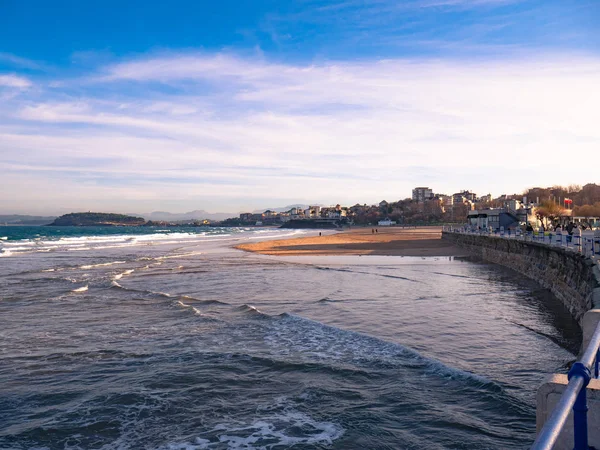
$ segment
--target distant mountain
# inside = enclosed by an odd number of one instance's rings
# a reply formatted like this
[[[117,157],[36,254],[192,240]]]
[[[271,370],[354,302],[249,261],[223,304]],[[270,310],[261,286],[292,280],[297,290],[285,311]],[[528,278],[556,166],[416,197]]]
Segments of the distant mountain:
[[[10,225],[44,225],[52,223],[56,218],[56,216],[42,216],[20,215],[0,215],[0,226],[5,224]]]
[[[237,217],[239,214],[231,213],[209,213],[203,210],[195,210],[190,212],[180,213],[172,213],[164,211],[155,211],[150,213],[140,214],[135,214],[143,217],[148,220],[159,221],[173,221],[192,220],[201,220],[205,219],[218,221],[233,217]]]
[[[277,212],[284,212],[288,211],[293,208],[299,208],[306,209],[310,206],[323,206],[319,204],[306,205],[300,204],[293,204],[295,205],[290,205],[283,207],[271,208],[267,208],[255,210],[251,213],[256,214],[266,212],[264,211],[269,210]]]

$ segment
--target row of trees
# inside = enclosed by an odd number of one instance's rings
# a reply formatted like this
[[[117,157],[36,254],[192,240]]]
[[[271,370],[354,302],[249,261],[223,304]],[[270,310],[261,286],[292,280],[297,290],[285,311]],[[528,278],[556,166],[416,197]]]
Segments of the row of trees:
[[[562,186],[556,186],[545,188],[538,187],[529,189],[522,195],[526,195],[530,201],[535,201],[539,198],[540,203],[546,200],[556,203],[562,203],[566,197],[573,201],[573,207],[578,206],[591,205],[600,202],[600,185],[591,183],[583,186],[577,185],[570,185],[566,187]]]

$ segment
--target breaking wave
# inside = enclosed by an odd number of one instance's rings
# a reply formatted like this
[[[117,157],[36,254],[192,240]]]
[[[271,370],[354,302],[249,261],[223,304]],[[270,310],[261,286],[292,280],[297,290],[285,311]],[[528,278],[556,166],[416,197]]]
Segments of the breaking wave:
[[[273,322],[273,326],[264,339],[272,345],[282,350],[288,355],[325,361],[364,367],[404,367],[418,370],[425,376],[431,375],[453,380],[463,380],[498,390],[503,390],[501,386],[495,382],[484,377],[455,367],[450,367],[435,359],[423,355],[411,348],[352,331],[348,331],[288,313],[283,313]]]
[[[70,292],[77,293],[88,291],[88,285],[71,290],[73,291]]]

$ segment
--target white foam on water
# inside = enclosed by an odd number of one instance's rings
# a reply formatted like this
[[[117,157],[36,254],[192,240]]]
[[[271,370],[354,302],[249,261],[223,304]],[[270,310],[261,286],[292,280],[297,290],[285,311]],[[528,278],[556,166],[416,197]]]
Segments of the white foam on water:
[[[113,278],[114,280],[118,280],[122,278],[122,277],[130,274],[134,272],[134,269],[130,269],[128,270],[127,270],[114,276]]]
[[[75,293],[84,292],[88,290],[88,285],[81,287],[72,290],[71,292]]]
[[[181,301],[177,301],[177,304],[182,307],[188,309],[189,309],[195,313],[197,315],[201,316],[206,317],[200,310],[195,307],[191,305],[189,305]]]
[[[83,265],[78,268],[83,269],[85,270],[95,268],[108,266],[120,264],[124,264],[127,262],[123,261],[115,261],[113,262],[101,263],[89,265]]]
[[[54,237],[38,236],[33,238],[14,241],[2,240],[4,250],[0,251],[0,256],[16,256],[23,253],[40,252],[82,251],[148,245],[192,243],[229,241],[247,238],[252,239],[280,238],[304,234],[306,230],[288,230],[233,228],[225,229],[214,229],[209,231],[195,232],[180,232],[141,234],[132,235],[128,234],[64,237]]]
[[[0,237],[0,240],[4,240],[4,241],[8,240],[8,237],[4,236],[5,237]]]
[[[383,363],[392,367],[406,365],[406,363],[420,367],[424,376],[433,375],[451,379],[459,379],[476,382],[485,385],[498,385],[492,381],[480,375],[457,368],[448,366],[436,359],[424,356],[415,350],[408,347],[356,332],[341,329],[295,315],[284,313],[279,319],[274,321],[272,327],[265,336],[264,340],[284,356],[303,359],[307,357],[310,361],[319,360],[328,363],[334,362],[342,364],[363,365],[379,364]]]
[[[9,249],[11,251],[15,252],[27,250],[31,250],[31,247],[25,246],[18,246],[10,247],[9,245],[5,245],[3,248]]]
[[[249,425],[229,424],[218,424],[211,431],[202,434],[209,435],[217,435],[213,438],[198,437],[191,443],[171,443],[161,448],[172,450],[178,449],[197,450],[216,448],[243,449],[254,449],[267,450],[297,446],[310,445],[330,446],[336,440],[343,436],[345,429],[336,423],[325,421],[318,421],[306,414],[291,408],[287,408],[282,411],[267,415],[254,421]],[[298,435],[298,430],[302,430],[302,435]]]
[[[158,260],[174,259],[189,256],[201,255],[204,252],[191,252],[187,253],[179,254],[176,255],[162,256],[154,258],[155,260],[160,261]]]

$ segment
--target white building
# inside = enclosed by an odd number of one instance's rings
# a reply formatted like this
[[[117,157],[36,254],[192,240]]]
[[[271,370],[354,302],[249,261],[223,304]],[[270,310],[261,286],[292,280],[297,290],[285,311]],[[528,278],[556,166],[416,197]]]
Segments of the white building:
[[[418,203],[423,203],[424,201],[433,197],[433,190],[427,187],[417,187],[412,190],[412,200],[417,202]]]

